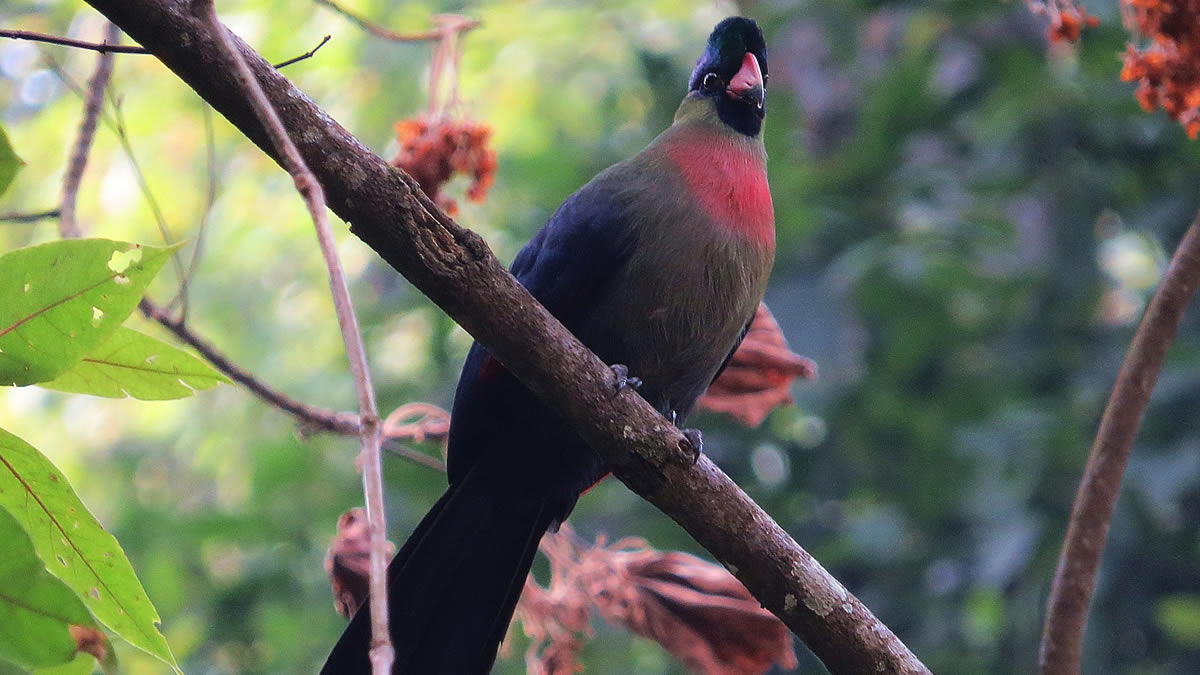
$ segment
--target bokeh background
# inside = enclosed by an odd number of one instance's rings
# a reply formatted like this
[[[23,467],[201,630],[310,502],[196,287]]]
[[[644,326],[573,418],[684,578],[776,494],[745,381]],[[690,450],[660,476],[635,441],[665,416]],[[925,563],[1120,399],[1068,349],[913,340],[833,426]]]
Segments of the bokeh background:
[[[506,262],[566,195],[603,167],[638,150],[669,122],[708,30],[724,15],[747,12],[764,25],[771,53],[766,140],[780,245],[768,301],[794,349],[820,363],[820,381],[795,384],[796,405],[778,410],[759,429],[747,430],[713,414],[700,417],[708,453],[939,673],[1032,673],[1044,602],[1087,447],[1136,321],[1173,247],[1200,205],[1200,147],[1164,115],[1143,113],[1118,75],[1127,38],[1114,0],[1086,5],[1103,22],[1074,47],[1047,44],[1044,24],[1020,2],[761,1],[741,4],[673,1],[406,3],[347,0],[347,6],[397,31],[424,29],[435,12],[456,11],[484,21],[466,40],[461,79],[464,115],[491,126],[500,169],[486,203],[460,202],[459,220],[480,232]],[[353,439],[300,434],[294,421],[235,386],[174,402],[114,401],[28,389],[0,389],[0,424],[49,454],[124,547],[163,617],[163,630],[187,673],[313,672],[341,628],[321,564],[337,515],[362,502]],[[185,263],[202,241],[187,312],[190,325],[269,384],[315,405],[350,410],[354,397],[311,224],[289,178],[218,116],[213,118],[211,165],[202,101],[150,56],[119,56],[112,90],[135,158],[164,213],[170,241],[186,240]],[[1200,327],[1193,311],[1169,357],[1126,477],[1089,626],[1085,670],[1090,673],[1191,673],[1200,670]],[[294,0],[218,2],[225,21],[271,61],[295,56],[334,36],[314,58],[286,68],[287,76],[384,157],[395,152],[394,123],[425,109],[430,47],[374,39],[324,7]],[[362,320],[382,408],[423,400],[446,406],[470,338],[341,226],[339,244]],[[63,78],[84,83],[95,61],[92,53],[0,40],[0,109],[15,147],[27,163],[0,210],[35,211],[55,206],[82,103]],[[79,217],[91,235],[151,243],[163,241],[129,158],[111,125],[101,127],[80,198]],[[701,552],[678,527],[613,480],[582,499],[572,519],[581,535],[643,536],[658,548]],[[600,623],[583,659],[594,673],[682,673],[656,645]],[[391,456],[385,463],[391,533],[400,541],[441,491],[441,474]],[[0,25],[96,40],[103,20],[81,2],[1,1]],[[0,224],[0,251],[56,238],[55,223]],[[130,673],[162,672],[160,665],[125,649],[120,656]],[[179,284],[168,266],[152,293],[165,301]],[[522,672],[521,642],[496,672]],[[802,653],[801,672],[824,672],[816,659]],[[158,327],[135,317],[131,325],[155,334]],[[217,195],[208,209],[210,165]]]

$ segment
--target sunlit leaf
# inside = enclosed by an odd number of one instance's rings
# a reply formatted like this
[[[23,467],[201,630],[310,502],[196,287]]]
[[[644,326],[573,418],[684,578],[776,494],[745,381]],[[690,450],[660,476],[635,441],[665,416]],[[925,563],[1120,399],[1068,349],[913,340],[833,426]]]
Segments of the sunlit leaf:
[[[6,507],[30,535],[39,556],[46,561],[48,569],[77,593],[95,617],[109,629],[133,645],[175,667],[175,660],[157,625],[161,621],[116,539],[101,526],[82,503],[61,472],[39,450],[0,428],[0,506]]]
[[[6,510],[0,507],[0,541],[4,542],[4,554],[0,556],[0,657],[16,665],[27,667],[51,666],[68,663],[76,657],[76,642],[70,630],[71,625],[94,627],[95,623],[77,594],[60,580],[47,572],[42,560],[35,553],[33,543],[19,522]]]
[[[210,389],[219,383],[230,381],[204,362],[180,349],[128,328],[120,327],[95,350],[58,377],[39,386],[64,392],[81,393],[113,398],[131,397],[143,400],[164,400],[188,397],[197,390]]]
[[[6,130],[0,126],[0,195],[3,195],[11,184],[16,174],[24,163],[16,154],[9,141]]]
[[[85,239],[54,242],[16,250],[0,258],[0,337],[0,384],[24,385],[53,379],[90,353],[124,321],[136,306],[145,288],[171,253],[171,248],[155,248],[101,239]]]
[[[1192,594],[1176,594],[1162,598],[1157,604],[1155,611],[1155,617],[1160,628],[1174,640],[1182,644],[1194,647],[1200,645],[1200,595]]]

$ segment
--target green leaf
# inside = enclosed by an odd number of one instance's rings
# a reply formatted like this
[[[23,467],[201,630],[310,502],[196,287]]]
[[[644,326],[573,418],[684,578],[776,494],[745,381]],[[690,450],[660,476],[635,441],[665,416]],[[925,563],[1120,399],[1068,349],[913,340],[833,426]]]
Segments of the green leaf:
[[[58,377],[39,386],[64,392],[81,393],[112,398],[131,397],[142,400],[164,400],[188,397],[198,390],[210,389],[220,383],[230,381],[205,362],[180,349],[128,328],[120,327],[94,351]]]
[[[77,653],[76,642],[70,631],[71,625],[95,628],[96,624],[80,599],[66,584],[46,571],[45,565],[35,552],[32,540],[10,512],[0,507],[0,538],[5,552],[0,557],[0,658],[25,667],[54,666],[71,662]]]
[[[116,539],[103,529],[82,503],[60,471],[36,448],[0,428],[0,506],[7,508],[31,536],[38,555],[47,562],[48,569],[75,591],[95,617],[114,633],[136,647],[160,659],[179,671],[165,639],[156,627],[160,619]]]
[[[49,675],[91,675],[96,670],[97,662],[95,658],[85,653],[79,653],[74,660],[68,663],[55,666],[41,667],[32,670],[15,665],[6,661],[0,660],[0,675]]]
[[[0,385],[14,384],[20,386],[54,379],[92,351],[121,325],[136,306],[146,286],[171,254],[172,248],[155,248],[101,239],[84,239],[55,242],[16,250],[0,257],[0,343]]]
[[[89,654],[79,654],[74,661],[62,665],[37,669],[33,671],[33,675],[92,675],[96,670],[97,660]],[[116,672],[109,669],[102,672]],[[112,654],[114,650],[109,649],[109,653]]]
[[[1192,594],[1175,594],[1166,596],[1159,600],[1155,609],[1155,615],[1158,625],[1170,638],[1184,645],[1193,647],[1200,646],[1200,595]]]
[[[4,193],[11,184],[20,167],[25,164],[16,154],[10,143],[6,132],[4,128],[0,126],[0,196]]]

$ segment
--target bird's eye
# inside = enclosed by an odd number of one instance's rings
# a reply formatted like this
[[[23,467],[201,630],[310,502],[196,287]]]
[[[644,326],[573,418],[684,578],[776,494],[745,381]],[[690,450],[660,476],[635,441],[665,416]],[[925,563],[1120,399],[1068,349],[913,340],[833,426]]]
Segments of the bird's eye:
[[[705,75],[701,85],[706,92],[713,92],[721,90],[725,88],[725,84],[717,74],[709,72]]]

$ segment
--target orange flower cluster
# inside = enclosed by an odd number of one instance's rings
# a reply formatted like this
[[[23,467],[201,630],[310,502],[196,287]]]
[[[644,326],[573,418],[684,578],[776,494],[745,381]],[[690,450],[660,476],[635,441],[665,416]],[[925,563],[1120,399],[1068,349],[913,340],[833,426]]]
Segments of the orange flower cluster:
[[[453,215],[458,211],[455,200],[439,193],[442,187],[458,172],[471,178],[466,194],[467,198],[476,202],[482,202],[493,182],[497,164],[496,153],[487,146],[492,129],[485,124],[445,118],[431,119],[422,117],[403,120],[396,124],[397,138],[401,146],[398,155],[391,161],[392,165],[403,170],[416,180],[424,192],[444,210]]]
[[[1183,125],[1190,138],[1195,139],[1200,132],[1200,0],[1122,0],[1122,7],[1129,23],[1152,41],[1143,51],[1128,44],[1121,76],[1123,81],[1138,81],[1135,96],[1147,113],[1161,106],[1168,115]]]
[[[1075,0],[1026,0],[1032,13],[1036,15],[1044,15],[1049,17],[1050,23],[1047,29],[1047,40],[1053,44],[1065,42],[1076,43],[1080,38],[1084,27],[1094,27],[1100,25],[1097,17],[1089,15],[1084,8],[1076,4]]]

